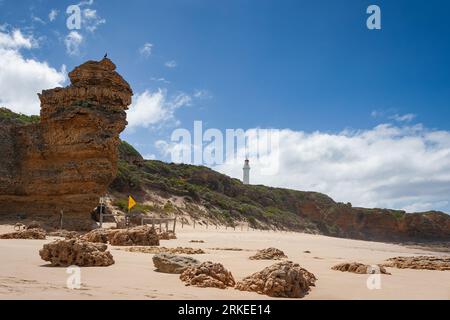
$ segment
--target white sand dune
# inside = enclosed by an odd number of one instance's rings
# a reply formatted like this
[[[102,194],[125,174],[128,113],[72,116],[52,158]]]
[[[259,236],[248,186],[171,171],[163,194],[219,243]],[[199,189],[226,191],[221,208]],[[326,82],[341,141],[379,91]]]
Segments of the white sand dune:
[[[284,251],[292,260],[316,275],[318,279],[316,286],[304,299],[450,299],[450,271],[403,270],[390,268],[391,276],[381,276],[381,290],[368,290],[366,283],[368,276],[340,272],[331,270],[332,266],[340,262],[355,261],[370,264],[380,263],[389,257],[416,255],[445,255],[437,253],[390,244],[341,239],[306,234],[252,231],[238,231],[219,229],[194,229],[186,228],[177,232],[178,240],[161,241],[161,246],[172,247],[180,246],[206,249],[207,254],[193,256],[201,261],[221,262],[239,280],[276,262],[273,261],[253,261],[248,259],[257,249],[275,247]],[[183,299],[190,300],[213,299],[270,299],[266,296],[230,289],[224,290],[187,287],[180,281],[177,275],[154,272],[151,254],[125,252],[112,247],[110,249],[116,262],[114,266],[103,268],[81,268],[82,290],[71,290],[66,287],[68,275],[65,268],[50,268],[39,256],[38,252],[47,241],[21,240],[0,240],[0,299]],[[211,250],[208,248],[229,248],[231,247],[246,249],[242,251]],[[0,226],[0,233],[12,231],[12,226]],[[189,243],[190,240],[204,240],[206,243]]]

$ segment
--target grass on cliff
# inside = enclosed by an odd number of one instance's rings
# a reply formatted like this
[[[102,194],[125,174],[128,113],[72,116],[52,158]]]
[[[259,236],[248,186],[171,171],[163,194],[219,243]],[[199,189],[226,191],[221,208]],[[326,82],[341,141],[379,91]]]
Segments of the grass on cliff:
[[[15,122],[21,124],[26,124],[37,123],[40,121],[40,117],[35,115],[29,116],[22,114],[15,113],[10,110],[6,108],[0,108],[0,120],[5,120]]]

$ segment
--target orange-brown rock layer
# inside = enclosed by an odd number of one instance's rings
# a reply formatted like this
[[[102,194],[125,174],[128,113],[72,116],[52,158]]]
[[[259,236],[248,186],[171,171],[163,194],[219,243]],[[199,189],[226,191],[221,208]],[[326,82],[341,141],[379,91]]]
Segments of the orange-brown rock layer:
[[[125,111],[131,102],[132,91],[129,85],[115,70],[115,66],[108,58],[98,62],[90,61],[76,68],[69,74],[71,86],[44,91],[39,95],[41,102],[41,119],[39,123],[26,125],[2,123],[0,129],[0,214],[14,216],[18,214],[28,215],[53,227],[60,227],[60,213],[63,212],[63,228],[68,229],[90,229],[92,225],[90,214],[117,174],[117,167],[119,136],[127,124]]]

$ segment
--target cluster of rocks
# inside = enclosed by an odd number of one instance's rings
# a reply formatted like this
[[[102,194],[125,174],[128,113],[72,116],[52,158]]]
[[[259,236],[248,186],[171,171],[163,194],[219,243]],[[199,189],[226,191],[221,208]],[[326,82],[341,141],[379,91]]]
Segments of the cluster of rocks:
[[[84,267],[102,267],[114,264],[114,260],[112,255],[107,249],[107,245],[103,244],[89,242],[76,239],[72,239],[70,240],[59,240],[45,245],[39,252],[40,255],[43,260],[50,262],[51,266],[58,267],[67,267],[73,265]]]
[[[310,291],[310,287],[315,285],[316,278],[315,275],[302,268],[297,264],[290,261],[284,261],[268,267],[259,272],[252,274],[236,284],[236,289],[243,291],[248,291],[255,292],[273,297],[296,298],[302,298]]]
[[[254,260],[277,260],[286,259],[287,257],[284,252],[278,249],[274,248],[268,248],[266,249],[258,250],[256,254],[255,255],[250,257],[249,259]]]
[[[180,276],[180,279],[184,282],[186,286],[209,287],[224,289],[235,286],[235,281],[232,275],[222,264],[218,263],[209,262],[205,262],[197,266],[187,268]]]
[[[333,266],[332,269],[337,271],[354,273],[359,274],[383,274],[390,275],[382,265],[366,265],[361,263],[353,262],[351,263],[343,263]]]
[[[174,248],[158,247],[151,246],[153,247],[134,247],[123,249],[126,251],[131,252],[135,252],[151,254],[169,253],[170,254],[185,254],[189,255],[200,254],[205,254],[205,251],[201,249],[191,248],[178,247]]]
[[[429,270],[433,270],[446,271],[450,270],[450,256],[448,257],[421,256],[414,257],[397,257],[388,259],[386,263],[382,266],[388,267],[392,267],[402,269],[410,269]]]
[[[180,274],[190,267],[196,267],[200,265],[200,263],[198,260],[188,257],[179,256],[171,254],[165,253],[160,253],[162,254],[157,254],[153,256],[153,261],[154,265],[159,272],[175,274]]]

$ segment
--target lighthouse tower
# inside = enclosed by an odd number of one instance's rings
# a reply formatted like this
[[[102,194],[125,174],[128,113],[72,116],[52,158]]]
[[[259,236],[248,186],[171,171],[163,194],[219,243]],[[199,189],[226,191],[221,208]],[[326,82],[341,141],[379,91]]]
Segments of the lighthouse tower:
[[[245,163],[243,169],[243,184],[245,185],[249,185],[250,183],[250,171],[251,169],[249,164],[249,160],[247,159],[246,158]]]

